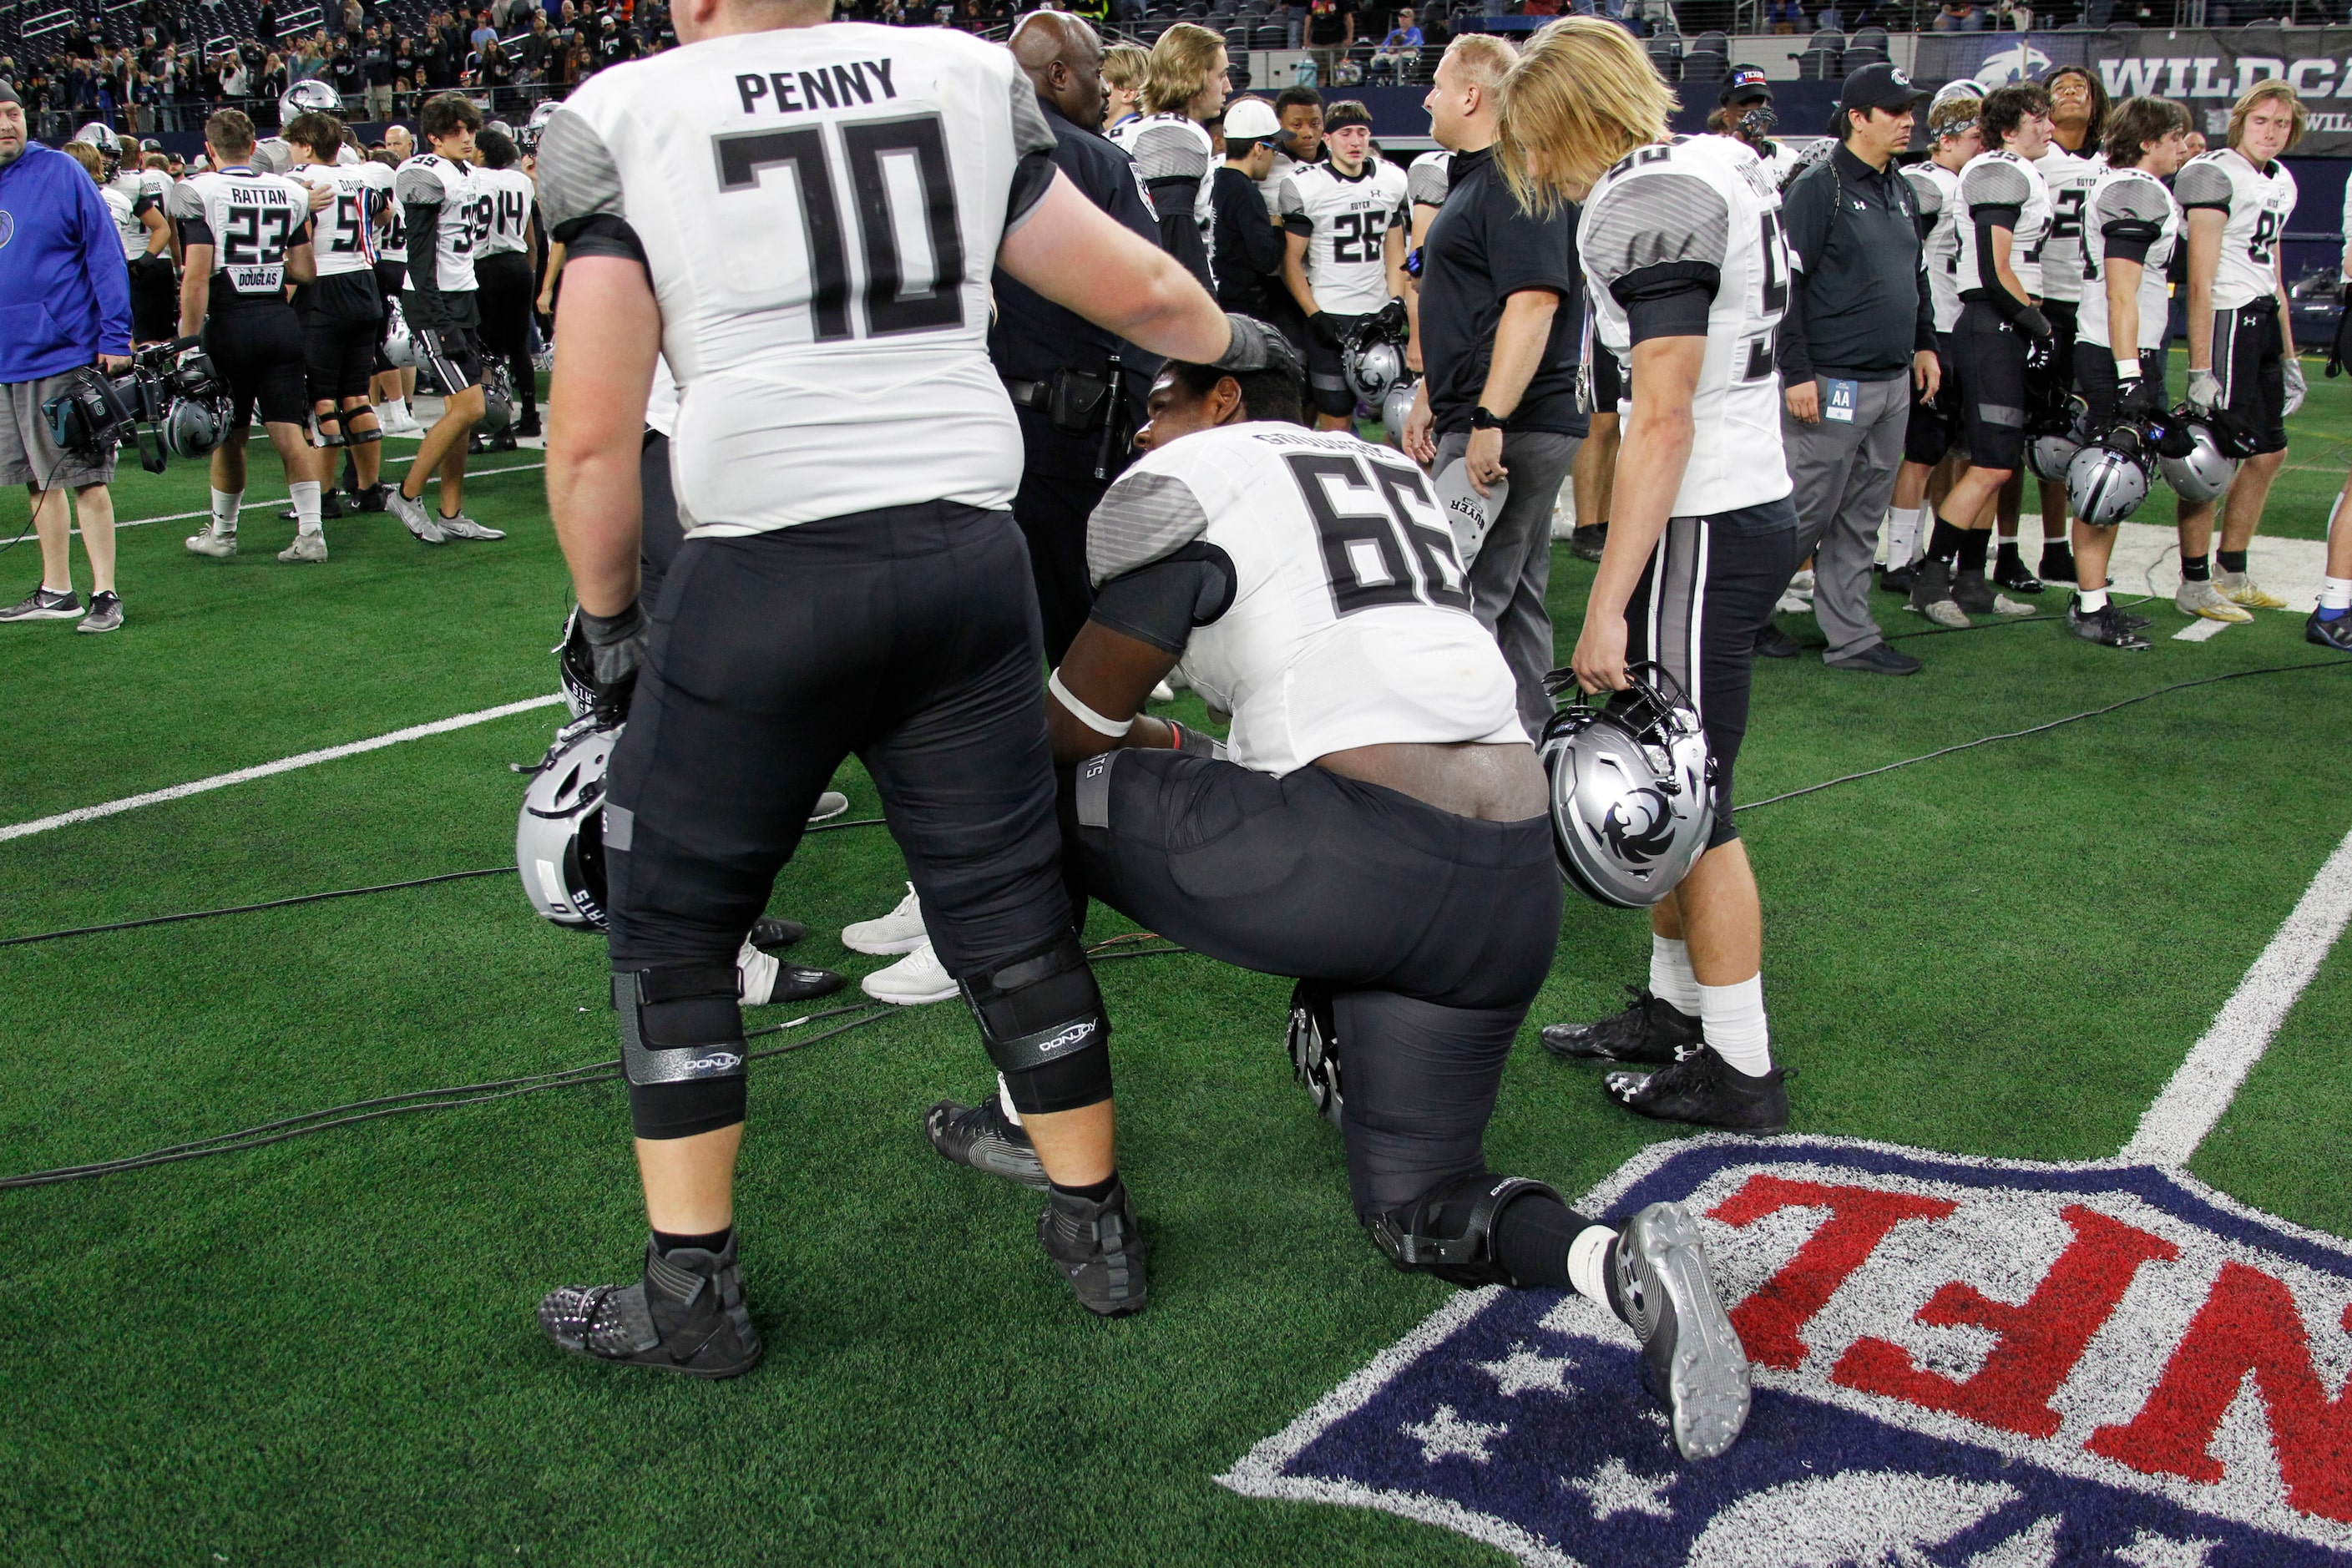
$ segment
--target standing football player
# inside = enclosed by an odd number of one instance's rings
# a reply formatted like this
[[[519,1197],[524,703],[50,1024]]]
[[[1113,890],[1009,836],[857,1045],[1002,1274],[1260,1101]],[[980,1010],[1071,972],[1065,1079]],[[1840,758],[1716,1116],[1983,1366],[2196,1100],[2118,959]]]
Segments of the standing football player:
[[[1132,157],[1160,222],[1162,248],[1181,261],[1204,289],[1213,293],[1213,172],[1218,152],[1203,124],[1220,115],[1230,91],[1227,54],[1220,35],[1189,22],[1171,26],[1153,44],[1141,101],[1144,113],[1113,127],[1106,136]]]
[[[550,507],[579,598],[577,660],[627,718],[605,810],[614,998],[651,1235],[639,1283],[554,1290],[539,1309],[548,1335],[574,1354],[711,1378],[747,1372],[762,1353],[738,1265],[731,1195],[747,1099],[734,957],[839,762],[856,752],[876,781],[942,964],[957,980],[1054,1183],[1040,1240],[1090,1310],[1115,1314],[1143,1304],[1143,1248],[1115,1163],[1108,1024],[1061,882],[1039,617],[1022,538],[1010,514],[1023,452],[1011,402],[985,352],[993,267],[1151,353],[1260,369],[1274,350],[1265,328],[1223,315],[1178,263],[1116,223],[1059,174],[1034,88],[1009,52],[956,31],[825,23],[830,0],[680,0],[672,12],[682,47],[602,71],[550,118],[539,151],[540,203],[551,237],[567,247],[549,428]],[[657,352],[682,386],[670,465],[680,513],[691,525],[650,625],[638,602],[641,440]]]
[[[1565,1057],[1657,1065],[1657,1071],[1608,1074],[1608,1094],[1641,1116],[1759,1132],[1781,1131],[1790,1115],[1782,1069],[1773,1068],[1760,979],[1761,902],[1732,814],[1732,779],[1747,721],[1756,638],[1797,566],[1797,518],[1781,447],[1781,400],[1772,348],[1791,277],[1772,182],[1748,150],[1719,136],[1665,141],[1673,98],[1630,33],[1601,18],[1568,17],[1545,27],[1503,82],[1498,163],[1530,204],[1583,203],[1578,244],[1601,338],[1627,364],[1632,390],[1613,485],[1611,527],[1570,663],[1588,693],[1627,689],[1631,663],[1659,663],[1699,712],[1714,766],[1714,823],[1708,846],[1676,889],[1653,908],[1652,994],[1599,1024],[1547,1027],[1544,1045]]]
[[[297,537],[278,558],[286,563],[325,560],[320,506],[325,458],[308,444],[307,349],[300,324],[286,296],[285,285],[314,280],[310,187],[282,176],[254,171],[255,129],[244,112],[226,109],[211,115],[204,127],[209,168],[175,184],[170,197],[184,258],[179,336],[196,340],[230,391],[232,411],[226,437],[210,458],[211,520],[205,531],[184,541],[190,552],[223,560],[236,554],[238,521],[247,478],[246,449],[256,409],[283,467],[297,521]]]
[[[396,317],[393,307],[403,298],[406,286],[408,255],[404,215],[395,190],[397,168],[414,154],[414,138],[405,127],[395,124],[386,128],[383,153],[371,156],[370,163],[383,172],[378,178],[386,216],[376,264],[380,291],[387,305],[385,323],[388,335]],[[394,366],[379,349],[379,372],[371,388],[380,422],[388,435],[422,436],[423,428],[415,419],[409,403],[415,385],[415,367]]]
[[[472,161],[482,116],[470,100],[453,91],[426,100],[419,121],[431,151],[410,159],[396,171],[395,188],[411,257],[404,309],[418,365],[431,375],[445,397],[444,412],[425,436],[399,487],[386,496],[387,505],[414,536],[430,545],[454,539],[497,540],[505,535],[464,515],[462,504],[467,435],[486,412],[474,254],[489,230],[494,199],[474,174]],[[437,510],[423,503],[424,488],[437,469],[442,484]]]
[[[1905,168],[1925,231],[1922,237],[1941,383],[1935,397],[1915,395],[1906,433],[1905,460],[1898,469],[1889,513],[1884,589],[1909,595],[1915,583],[1915,560],[1924,539],[1924,520],[1933,478],[1953,448],[1953,332],[1961,310],[1958,279],[1959,171],[1982,150],[1978,117],[1982,100],[1973,94],[1939,97],[1929,110],[1929,159]]]
[[[384,307],[376,275],[374,238],[381,223],[383,186],[367,163],[340,164],[345,128],[333,115],[313,110],[298,115],[285,126],[292,177],[313,189],[329,191],[330,204],[314,213],[313,255],[319,280],[311,289],[304,325],[311,413],[323,449],[346,449],[353,466],[354,499],[371,497],[380,482],[383,431],[369,397],[369,383],[383,330]],[[322,561],[326,558],[322,535],[295,559]],[[331,479],[332,457],[320,459],[320,478]]]
[[[90,142],[100,154],[100,189],[122,240],[131,298],[134,344],[166,342],[173,337],[177,319],[177,282],[171,253],[171,226],[163,210],[171,182],[162,171],[124,163],[124,146],[111,128],[95,121],[76,132],[74,140]]]
[[[2078,68],[2051,78],[2053,135],[2033,164],[2051,197],[2052,216],[2039,259],[2042,280],[2041,307],[2053,330],[2053,353],[2035,386],[2036,398],[2050,406],[2063,405],[2074,392],[2078,304],[2091,289],[2085,265],[2084,211],[2091,187],[2107,166],[2101,142],[2105,109],[2104,93],[2091,102],[2083,72]],[[2037,479],[2042,533],[2043,577],[2070,561],[2067,487],[2062,479]],[[2031,595],[2043,592],[2043,584],[2022,562],[2014,511],[2018,501],[2003,494],[2004,518],[1991,579],[1998,585]],[[2071,127],[2084,136],[2073,151],[2056,136],[2063,93]],[[2011,483],[2022,496],[2023,470]]]
[[[505,365],[520,424],[499,437],[510,448],[516,435],[539,435],[536,382],[530,347],[530,319],[535,290],[533,270],[535,184],[519,165],[519,153],[511,138],[492,128],[478,137],[474,180],[490,204],[488,228],[478,248],[474,263],[479,305],[481,342],[493,363]]]
[[[2284,420],[2305,399],[2305,375],[2294,351],[2283,267],[2283,240],[2298,195],[2295,179],[2279,159],[2301,139],[2306,111],[2293,86],[2276,79],[2257,83],[2239,98],[2231,113],[2227,145],[2186,163],[2175,182],[2175,193],[2188,217],[2189,402],[2201,412],[2224,411],[2252,431],[2253,455],[2244,459],[2221,505],[2221,536],[2213,584],[2222,597],[2249,609],[2281,608],[2284,603],[2253,583],[2246,556],[2287,447]],[[2183,571],[2202,566],[2210,537],[2210,520],[2199,539],[2182,532]]]
[[[1280,214],[1286,235],[1284,281],[1307,322],[1307,379],[1318,429],[1350,429],[1358,400],[1344,374],[1341,350],[1350,331],[1406,292],[1405,253],[1410,221],[1407,171],[1370,153],[1371,119],[1362,102],[1342,100],[1326,111],[1324,142],[1330,155],[1325,163],[1295,166],[1280,186]]]

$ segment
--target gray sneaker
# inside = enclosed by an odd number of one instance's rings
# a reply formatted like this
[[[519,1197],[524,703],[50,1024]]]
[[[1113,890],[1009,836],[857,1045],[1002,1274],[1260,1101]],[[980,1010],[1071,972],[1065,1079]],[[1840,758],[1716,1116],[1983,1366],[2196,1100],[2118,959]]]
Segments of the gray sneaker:
[[[328,559],[328,552],[322,532],[298,533],[289,548],[278,553],[277,559],[282,563],[325,563]]]
[[[96,634],[110,632],[121,628],[123,617],[122,605],[118,594],[110,590],[93,594],[88,613],[76,627],[77,632]]]
[[[234,557],[237,552],[237,538],[234,531],[225,533],[208,526],[203,532],[184,539],[185,548],[192,552],[215,559],[226,560]]]
[[[1717,1457],[1736,1442],[1749,1412],[1752,1376],[1747,1353],[1722,1305],[1694,1221],[1679,1204],[1657,1203],[1643,1208],[1622,1231],[1608,1258],[1610,1301],[1642,1341],[1643,1383],[1666,1405],[1675,1446],[1686,1460]]]
[[[474,521],[461,512],[455,517],[436,515],[435,521],[446,538],[482,541],[494,541],[506,537],[504,531],[491,529]]]
[[[395,488],[386,490],[385,506],[416,539],[430,545],[446,542],[446,535],[430,510],[420,500],[408,499]]]
[[[37,585],[34,593],[17,604],[0,612],[0,622],[79,618],[85,613],[79,595],[69,589],[59,594]]]

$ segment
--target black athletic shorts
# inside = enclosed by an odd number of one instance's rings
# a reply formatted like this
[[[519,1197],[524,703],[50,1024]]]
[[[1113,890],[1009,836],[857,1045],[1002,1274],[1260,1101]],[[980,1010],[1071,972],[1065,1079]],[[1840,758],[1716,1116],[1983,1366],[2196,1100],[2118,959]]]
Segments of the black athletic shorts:
[[[1714,826],[1709,848],[1738,837],[1732,812],[1734,766],[1748,722],[1755,641],[1799,563],[1798,517],[1792,500],[1785,499],[1713,516],[1671,518],[1626,608],[1628,661],[1653,660],[1663,665],[1698,710],[1715,767]]]
[[[1940,379],[1937,392],[1933,400],[1921,396],[1915,384],[1906,435],[1905,461],[1929,467],[1940,462],[1951,447],[1954,422],[1950,412],[1958,395],[1952,382],[1954,369],[1951,334],[1937,333],[1937,353]]]
[[[1195,752],[1136,748],[1106,753],[1063,773],[1063,819],[1073,875],[1087,892],[1155,931],[1229,964],[1311,982],[1331,993],[1342,1072],[1343,1118],[1351,1187],[1360,1219],[1406,1207],[1446,1180],[1485,1170],[1482,1139],[1515,1033],[1550,970],[1563,899],[1548,816],[1499,824],[1454,816],[1403,795],[1310,764],[1278,778]]]
[[[132,258],[128,264],[132,315],[132,341],[142,343],[170,342],[178,335],[179,291],[177,273],[169,252]]]
[[[1353,416],[1358,405],[1357,396],[1346,380],[1341,352],[1326,344],[1310,328],[1307,333],[1307,363],[1309,398],[1317,413],[1336,416]],[[1324,319],[1342,338],[1366,316],[1327,313]]]
[[[2083,397],[2094,427],[2111,422],[2116,411],[2118,384],[2112,351],[2108,346],[2078,341],[2074,349],[2074,384],[2076,393]],[[2143,378],[2149,380],[2158,390],[2159,401],[2168,407],[2169,400],[2164,392],[2168,356],[2163,349],[2143,349],[2139,354]]]
[[[2221,404],[2241,417],[2255,434],[2255,454],[2284,450],[2287,443],[2284,424],[2285,398],[2284,374],[2284,339],[2274,298],[2267,298],[2235,309],[2215,310],[2211,362],[2213,373],[2222,383]]]
[[[383,329],[384,308],[373,270],[362,270],[322,276],[309,290],[309,309],[304,320],[309,394],[313,403],[366,396]]]
[[[959,978],[990,972],[1053,946],[1074,929],[1060,868],[1055,776],[1045,730],[1043,647],[1024,544],[1009,514],[941,501],[851,515],[746,536],[690,539],[680,547],[651,615],[650,653],[613,761],[605,827],[612,906],[610,952],[615,970],[733,963],[743,933],[765,909],[775,877],[796,849],[815,801],[848,753],[864,760],[923,906],[927,931],[946,970]]]
[[[310,409],[306,389],[306,350],[300,321],[292,308],[281,301],[272,300],[211,316],[203,331],[203,345],[219,375],[228,384],[233,403],[231,432],[244,430],[257,408],[263,422],[307,425]]]
[[[490,355],[503,358],[527,352],[533,296],[533,277],[529,255],[512,251],[477,259],[475,265],[481,343]]]
[[[2021,465],[2028,414],[2025,383],[2026,340],[1987,302],[1965,301],[1954,335],[1953,370],[1957,373],[1959,434],[1970,464],[1984,468],[2015,470]]]
[[[404,296],[403,308],[408,321],[421,385],[450,395],[483,382],[483,356],[477,331],[478,320],[471,292],[443,296],[446,314],[456,314],[457,323],[438,327],[428,333],[420,328],[414,291]]]
[[[1592,413],[1615,415],[1624,395],[1625,379],[1621,366],[1614,353],[1596,340],[1591,345],[1591,376]]]

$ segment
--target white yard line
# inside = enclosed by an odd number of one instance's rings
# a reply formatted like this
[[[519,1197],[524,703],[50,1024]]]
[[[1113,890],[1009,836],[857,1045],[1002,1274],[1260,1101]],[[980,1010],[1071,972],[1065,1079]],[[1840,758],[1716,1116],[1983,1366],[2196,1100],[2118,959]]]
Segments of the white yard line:
[[[0,827],[0,843],[288,772],[562,703],[562,694],[551,694],[414,726],[358,742],[306,752],[279,760],[35,820]]]
[[[119,520],[115,526],[119,530],[155,523],[209,518],[211,511],[207,509],[131,520]],[[469,471],[467,477],[468,482],[509,473],[543,470],[547,464],[541,462],[478,471]],[[290,497],[280,497],[243,502],[239,510],[263,509],[283,510],[291,505]],[[0,540],[0,547],[30,541],[37,536],[30,532],[23,532],[12,539]],[[441,482],[437,475],[427,480],[428,485]],[[79,528],[70,531],[79,536]]]
[[[2172,635],[2172,640],[2200,642],[2210,640],[2226,630],[2231,623],[2200,617],[2193,620],[2186,626]]]
[[[2216,1125],[2352,917],[2352,834],[2347,834],[2204,1035],[2147,1110],[2120,1156],[2126,1163],[2183,1166]]]

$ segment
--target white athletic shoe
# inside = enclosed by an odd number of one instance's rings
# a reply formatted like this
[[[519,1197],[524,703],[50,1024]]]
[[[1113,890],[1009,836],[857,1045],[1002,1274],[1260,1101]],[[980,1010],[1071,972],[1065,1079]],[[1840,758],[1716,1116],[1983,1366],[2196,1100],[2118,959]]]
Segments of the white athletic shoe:
[[[386,435],[410,437],[420,437],[425,433],[425,428],[404,406],[377,405],[379,424]]]
[[[2211,581],[2184,581],[2176,591],[2175,601],[2176,609],[2184,614],[2226,623],[2242,624],[2252,622],[2254,618],[2252,613],[2223,595]]]
[[[385,506],[416,539],[429,544],[441,544],[446,542],[446,535],[433,513],[421,500],[407,498],[396,487],[386,489]]]
[[[435,520],[446,538],[483,541],[492,541],[506,538],[505,531],[489,528],[474,521],[461,512],[455,517],[440,516],[436,513]]]
[[[1994,599],[1994,613],[2000,616],[2021,617],[2033,616],[2038,613],[2032,605],[1997,593]]]
[[[848,806],[846,796],[840,792],[828,790],[822,793],[807,820],[809,825],[814,825],[845,815]]]
[[[928,938],[923,922],[918,896],[908,882],[907,896],[888,913],[877,919],[854,923],[843,929],[842,944],[854,951],[875,955],[908,954],[928,947]]]
[[[301,533],[298,532],[292,543],[285,550],[278,553],[277,559],[282,563],[324,563],[329,559],[328,552],[322,532]]]
[[[1150,696],[1150,700],[1160,702],[1172,702],[1175,699],[1175,691],[1165,679],[1156,683]]]
[[[234,532],[221,533],[208,527],[203,532],[184,539],[185,548],[192,552],[221,560],[233,558],[237,553],[237,538]]]
[[[941,967],[929,941],[925,940],[898,962],[861,980],[861,989],[874,999],[899,1005],[919,1005],[948,1000],[957,994],[957,984]]]

